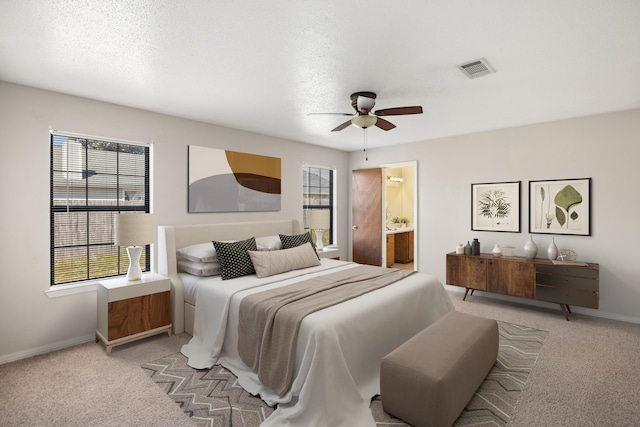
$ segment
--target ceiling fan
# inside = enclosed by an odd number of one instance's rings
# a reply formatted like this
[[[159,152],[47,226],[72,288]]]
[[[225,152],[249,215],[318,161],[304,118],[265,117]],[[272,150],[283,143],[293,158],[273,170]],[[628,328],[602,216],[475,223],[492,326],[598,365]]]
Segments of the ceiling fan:
[[[366,92],[358,92],[351,94],[351,105],[355,110],[355,114],[345,113],[310,113],[307,115],[324,114],[328,114],[348,116],[352,116],[352,118],[333,129],[332,132],[340,131],[352,124],[358,127],[365,129],[374,125],[379,128],[388,131],[396,127],[394,124],[380,117],[383,116],[420,114],[424,111],[421,106],[415,106],[399,107],[376,110],[372,114],[372,110],[375,105],[376,93]]]
[[[364,129],[364,144],[365,160],[368,160],[367,151],[367,127],[375,126],[386,131],[388,131],[396,127],[394,124],[380,117],[383,116],[421,114],[423,111],[422,106],[415,106],[399,107],[376,110],[373,114],[371,111],[375,105],[376,93],[364,91],[366,92],[358,92],[351,94],[351,105],[355,110],[355,114],[345,113],[310,113],[307,115],[326,114],[349,116],[353,117],[332,130],[332,132],[340,131],[352,124],[356,126]]]

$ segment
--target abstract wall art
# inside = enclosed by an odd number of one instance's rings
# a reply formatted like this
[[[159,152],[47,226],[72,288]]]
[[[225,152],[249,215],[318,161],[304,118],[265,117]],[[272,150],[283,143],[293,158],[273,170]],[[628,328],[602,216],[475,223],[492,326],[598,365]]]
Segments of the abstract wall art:
[[[205,212],[242,212],[279,211],[281,207],[281,159],[279,158],[190,145],[188,149],[188,212],[192,213]]]

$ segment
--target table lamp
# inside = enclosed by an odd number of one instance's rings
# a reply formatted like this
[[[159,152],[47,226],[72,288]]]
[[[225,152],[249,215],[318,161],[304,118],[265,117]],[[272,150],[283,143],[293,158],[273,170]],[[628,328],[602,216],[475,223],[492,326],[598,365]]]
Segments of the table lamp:
[[[316,249],[323,249],[323,237],[324,231],[330,228],[330,209],[311,209],[310,212],[310,228],[315,231],[316,235]]]
[[[153,214],[120,213],[115,215],[114,220],[114,244],[118,246],[126,246],[127,253],[130,261],[127,276],[128,281],[135,281],[142,279],[142,272],[139,261],[142,249],[145,245],[154,243],[155,231]]]

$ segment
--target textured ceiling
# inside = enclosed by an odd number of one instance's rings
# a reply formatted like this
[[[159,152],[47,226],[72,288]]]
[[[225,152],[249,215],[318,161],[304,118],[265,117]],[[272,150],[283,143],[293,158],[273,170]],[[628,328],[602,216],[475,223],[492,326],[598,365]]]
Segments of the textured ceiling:
[[[306,115],[311,112],[353,112],[348,95],[357,91],[373,91],[379,95],[374,109],[422,104],[423,115],[386,118],[398,127],[388,132],[375,128],[368,130],[369,148],[640,107],[640,2],[635,0],[450,1],[424,1],[336,0],[314,1],[151,0],[141,1],[92,0],[0,0],[0,80],[46,89],[255,132],[350,151],[362,148],[363,130],[351,126],[340,132],[329,132],[349,117]],[[455,66],[483,57],[495,68],[497,73],[470,80]]]

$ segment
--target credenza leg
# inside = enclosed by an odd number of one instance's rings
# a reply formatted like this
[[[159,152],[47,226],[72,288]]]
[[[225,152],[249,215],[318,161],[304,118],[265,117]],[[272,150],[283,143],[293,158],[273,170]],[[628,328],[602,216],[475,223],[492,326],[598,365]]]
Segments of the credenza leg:
[[[566,320],[568,321],[570,320],[569,317],[568,313],[569,313],[570,313],[570,309],[568,305],[564,304],[559,304]],[[568,310],[568,312],[566,311]]]
[[[465,293],[463,299],[463,301],[465,301],[468,293],[469,292],[469,288],[465,288]]]

